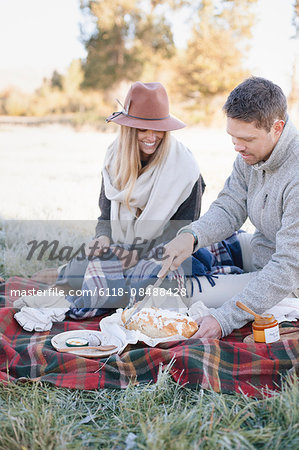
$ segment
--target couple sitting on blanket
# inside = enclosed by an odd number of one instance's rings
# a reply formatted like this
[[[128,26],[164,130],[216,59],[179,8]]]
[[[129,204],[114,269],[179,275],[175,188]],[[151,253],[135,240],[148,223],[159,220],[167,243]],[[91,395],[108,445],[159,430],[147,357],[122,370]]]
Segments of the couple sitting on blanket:
[[[253,319],[251,315],[236,307],[236,301],[240,300],[258,313],[262,313],[293,293],[299,285],[298,275],[299,235],[299,178],[298,155],[299,147],[298,132],[288,117],[286,99],[281,89],[266,79],[253,77],[247,79],[232,91],[223,107],[227,117],[227,132],[231,135],[234,148],[238,154],[232,171],[217,199],[199,220],[201,200],[205,185],[193,155],[182,143],[170,135],[170,131],[185,127],[184,123],[169,115],[168,95],[160,83],[134,83],[128,92],[122,111],[113,113],[107,120],[121,125],[119,136],[108,148],[102,173],[103,180],[99,202],[101,211],[96,230],[96,237],[87,245],[89,258],[81,260],[77,258],[61,269],[56,284],[67,290],[63,306],[69,306],[68,316],[77,319],[98,315],[127,304],[133,292],[138,300],[157,276],[165,277],[164,286],[174,292],[178,285],[181,289],[183,280],[186,295],[182,297],[186,306],[203,303],[209,309],[199,321],[201,327],[194,337],[221,338]],[[248,217],[257,229],[253,235],[238,231]],[[81,289],[81,295],[68,295],[72,289]]]

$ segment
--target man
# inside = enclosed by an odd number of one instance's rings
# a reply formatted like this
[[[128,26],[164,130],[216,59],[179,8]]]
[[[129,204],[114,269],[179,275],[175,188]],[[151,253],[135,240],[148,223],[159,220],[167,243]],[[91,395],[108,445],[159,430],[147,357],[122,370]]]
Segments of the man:
[[[202,319],[197,337],[221,338],[254,318],[236,306],[236,300],[241,301],[258,313],[262,313],[288,296],[299,286],[299,134],[287,115],[287,102],[282,90],[270,81],[259,77],[253,77],[245,80],[231,92],[223,108],[227,117],[227,131],[231,136],[234,147],[238,154],[231,173],[217,199],[210,207],[207,213],[188,227],[180,230],[176,238],[166,245],[165,261],[158,275],[163,276],[169,269],[174,270],[196,250],[224,239],[240,228],[248,217],[256,228],[250,244],[253,257],[254,274],[239,293],[223,303],[219,308],[210,309],[210,314]]]

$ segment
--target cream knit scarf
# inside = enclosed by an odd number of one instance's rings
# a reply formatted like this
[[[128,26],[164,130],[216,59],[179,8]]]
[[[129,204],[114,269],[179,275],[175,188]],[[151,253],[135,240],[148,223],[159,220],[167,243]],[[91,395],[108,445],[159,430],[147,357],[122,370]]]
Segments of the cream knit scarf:
[[[130,204],[131,211],[125,206],[125,191],[119,191],[114,185],[110,175],[117,149],[117,139],[109,146],[105,159],[103,174],[106,196],[111,202],[111,211],[110,215],[113,242],[124,244],[141,243],[145,240],[151,240],[161,235],[168,222],[180,206],[189,196],[200,174],[199,168],[190,150],[172,136],[170,143],[170,148],[166,159],[161,165],[152,167],[140,175],[137,179],[131,195]],[[138,208],[142,211],[139,217],[135,216]]]

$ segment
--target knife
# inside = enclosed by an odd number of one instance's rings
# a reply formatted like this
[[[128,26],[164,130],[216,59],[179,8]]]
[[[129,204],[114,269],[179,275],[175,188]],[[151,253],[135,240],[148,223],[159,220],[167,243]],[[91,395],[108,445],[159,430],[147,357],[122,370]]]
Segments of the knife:
[[[113,350],[118,347],[114,345],[103,345],[105,346],[99,345],[101,346],[93,346],[75,347],[57,348],[57,351],[60,352],[70,352],[86,350],[91,350],[108,351]]]
[[[144,307],[148,300],[151,296],[151,292],[147,294],[146,294],[144,298],[139,304],[129,317],[124,324],[124,327],[126,327],[130,321],[131,321],[133,316],[139,312]],[[151,290],[151,291],[155,288],[159,287],[161,285],[165,278],[167,274],[163,277],[159,278],[158,279],[153,286]]]

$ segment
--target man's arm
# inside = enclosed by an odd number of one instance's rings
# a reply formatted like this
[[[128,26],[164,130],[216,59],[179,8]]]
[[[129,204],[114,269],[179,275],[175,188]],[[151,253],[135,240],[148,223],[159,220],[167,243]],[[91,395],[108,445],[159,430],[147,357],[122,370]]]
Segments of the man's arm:
[[[299,183],[295,181],[285,189],[283,204],[283,213],[281,227],[276,236],[276,250],[268,264],[253,277],[245,288],[240,294],[235,296],[219,308],[211,310],[211,314],[220,323],[223,335],[229,335],[233,329],[237,329],[245,325],[248,321],[252,320],[252,316],[241,310],[236,305],[236,301],[240,300],[256,312],[261,313],[275,305],[287,296],[299,286]]]
[[[230,176],[227,180],[223,189],[220,193],[216,201],[213,202],[206,214],[186,228],[190,228],[197,236],[197,242],[194,248],[195,239],[191,233],[182,233],[165,245],[164,262],[158,276],[163,276],[170,270],[176,270],[185,259],[198,249],[227,238],[241,227],[247,218],[247,184],[244,171],[244,162],[237,156],[233,170]]]
[[[211,205],[208,211],[197,221],[192,223],[192,230],[197,234],[198,242],[196,249],[207,246],[225,239],[241,228],[247,218],[247,184],[244,161],[238,156],[234,163],[233,170],[230,176],[226,181],[224,187],[216,199]]]

